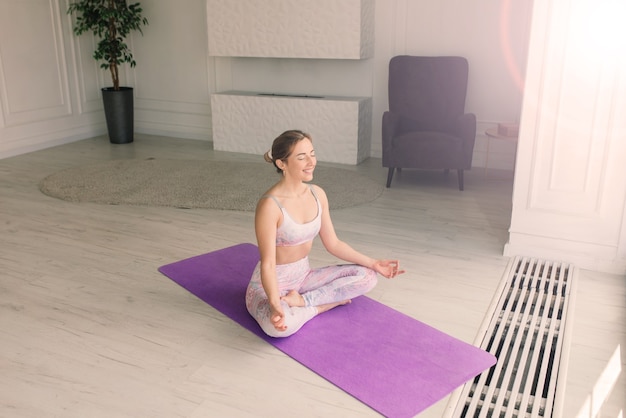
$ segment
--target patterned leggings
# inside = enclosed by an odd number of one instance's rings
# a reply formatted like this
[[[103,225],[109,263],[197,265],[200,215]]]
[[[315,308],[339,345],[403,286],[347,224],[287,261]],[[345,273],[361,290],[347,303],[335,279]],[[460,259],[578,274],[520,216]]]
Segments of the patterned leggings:
[[[289,307],[286,302],[281,302],[287,327],[285,331],[276,330],[270,320],[270,308],[267,297],[261,283],[260,263],[256,266],[246,292],[246,306],[249,312],[259,324],[265,333],[273,337],[287,337],[299,330],[304,324],[316,316],[318,312],[316,306],[347,300],[364,294],[371,290],[377,283],[377,274],[374,270],[358,265],[337,265],[314,269],[310,268],[309,261],[306,257],[299,261],[276,266],[276,272],[280,295],[284,297],[290,290],[295,290],[302,295],[305,301],[305,307]]]

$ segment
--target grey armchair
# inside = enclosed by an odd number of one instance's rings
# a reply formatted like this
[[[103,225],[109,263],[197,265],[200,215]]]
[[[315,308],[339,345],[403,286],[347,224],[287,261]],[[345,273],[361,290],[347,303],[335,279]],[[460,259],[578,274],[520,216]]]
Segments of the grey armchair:
[[[476,119],[474,114],[464,113],[468,74],[468,61],[461,57],[421,57],[404,55],[393,57],[389,64],[389,111],[384,112],[382,123],[382,161],[383,167],[389,168],[386,187],[390,187],[395,169],[443,169],[446,175],[453,169],[457,170],[459,191],[464,189],[464,180],[463,171],[471,169],[476,132]]]

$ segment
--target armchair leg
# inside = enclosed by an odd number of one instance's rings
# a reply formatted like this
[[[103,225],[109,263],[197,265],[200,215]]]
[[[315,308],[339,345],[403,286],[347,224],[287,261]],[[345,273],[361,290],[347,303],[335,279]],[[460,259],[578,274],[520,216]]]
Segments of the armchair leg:
[[[388,188],[390,187],[394,172],[394,167],[390,167],[388,171],[387,181],[386,183],[386,187]]]
[[[458,178],[459,190],[462,191],[464,190],[464,176],[463,171],[464,170],[460,169],[458,171]]]

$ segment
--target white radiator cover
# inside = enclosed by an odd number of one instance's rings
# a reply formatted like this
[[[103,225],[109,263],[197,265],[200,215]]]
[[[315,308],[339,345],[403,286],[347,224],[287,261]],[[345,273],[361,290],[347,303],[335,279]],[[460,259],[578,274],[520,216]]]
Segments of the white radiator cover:
[[[292,58],[345,59],[360,59],[373,57],[374,45],[374,0],[207,0],[207,20],[209,56]]]
[[[568,315],[574,304],[578,271],[574,264],[517,256],[510,260],[475,343],[498,358],[497,364],[453,393],[444,416],[448,418],[483,417],[517,417],[522,418],[563,417],[564,393],[571,341],[572,318]]]
[[[213,137],[214,150],[263,155],[270,147],[274,139],[283,132],[290,129],[299,129],[311,134],[318,161],[356,165],[369,157],[371,142],[371,128],[372,106],[371,98],[359,97],[309,97],[266,95],[257,93],[233,91],[211,94]]]

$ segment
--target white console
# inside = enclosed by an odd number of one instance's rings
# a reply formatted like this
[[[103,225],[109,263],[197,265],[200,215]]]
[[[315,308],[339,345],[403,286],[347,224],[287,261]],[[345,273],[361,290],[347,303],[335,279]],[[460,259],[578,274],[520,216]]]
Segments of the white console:
[[[356,165],[369,157],[371,143],[371,121],[372,107],[371,98],[361,97],[305,96],[279,95],[247,92],[229,91],[211,94],[213,134],[213,145],[215,150],[237,152],[262,155],[270,148],[273,140],[285,130],[300,129],[312,135],[318,161]]]

